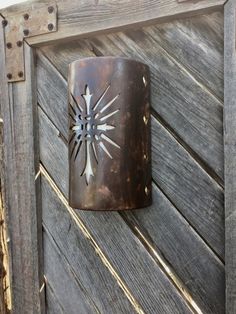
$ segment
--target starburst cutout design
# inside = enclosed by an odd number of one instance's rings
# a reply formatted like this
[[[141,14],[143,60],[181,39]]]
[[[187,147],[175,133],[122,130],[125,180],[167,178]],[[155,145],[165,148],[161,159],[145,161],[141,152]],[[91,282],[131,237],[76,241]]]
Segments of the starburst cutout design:
[[[85,86],[85,93],[81,95],[84,100],[84,107],[77,101],[71,92],[70,110],[71,124],[70,128],[71,132],[71,136],[68,143],[72,145],[71,156],[75,161],[84,144],[85,147],[85,163],[81,176],[85,175],[86,184],[89,184],[91,176],[94,176],[92,164],[92,153],[97,164],[99,162],[96,149],[96,146],[100,146],[107,156],[112,159],[113,158],[109,150],[109,146],[113,146],[120,150],[120,146],[110,138],[107,134],[109,131],[115,128],[115,126],[111,125],[107,122],[110,117],[118,113],[120,109],[116,109],[108,113],[105,111],[113,105],[119,96],[119,94],[106,103],[101,107],[104,97],[107,93],[110,87],[110,85],[105,89],[97,101],[92,106],[92,96],[88,85]]]

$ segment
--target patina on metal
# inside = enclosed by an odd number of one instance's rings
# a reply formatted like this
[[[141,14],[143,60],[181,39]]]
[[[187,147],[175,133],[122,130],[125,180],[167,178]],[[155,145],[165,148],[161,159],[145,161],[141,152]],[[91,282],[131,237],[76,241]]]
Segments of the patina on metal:
[[[148,66],[138,61],[119,57],[96,57],[92,58],[81,59],[70,64],[69,69],[69,103],[68,107],[69,115],[69,203],[72,208],[87,210],[125,210],[145,207],[151,205],[151,160],[150,137],[150,101],[149,97],[150,77]]]
[[[21,81],[25,79],[24,59],[24,47],[23,43],[25,38],[57,31],[57,7],[55,3],[49,4],[43,3],[33,3],[28,9],[26,13],[18,13],[14,15],[10,15],[5,17],[6,19],[2,21],[4,28],[5,35],[6,59],[6,73],[8,82],[14,82]]]

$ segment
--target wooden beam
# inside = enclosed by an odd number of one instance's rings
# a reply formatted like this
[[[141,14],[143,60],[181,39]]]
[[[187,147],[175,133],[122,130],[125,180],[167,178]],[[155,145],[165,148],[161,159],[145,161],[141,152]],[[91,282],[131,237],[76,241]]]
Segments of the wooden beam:
[[[31,45],[38,46],[61,40],[69,40],[81,37],[85,37],[101,33],[116,31],[122,29],[126,29],[130,27],[139,27],[150,24],[167,21],[174,18],[179,18],[221,9],[226,0],[204,0],[181,2],[174,0],[143,1],[125,0],[102,0],[98,1],[90,0],[85,1],[77,0],[71,1],[69,6],[67,2],[61,1],[57,1],[58,11],[58,32],[31,37],[26,40]],[[27,9],[33,9],[34,5],[34,1],[27,4],[14,6],[1,11],[2,16],[7,17],[12,14],[22,12],[27,12]]]
[[[42,276],[40,255],[41,249],[41,229],[39,226],[41,223],[39,207],[37,205],[37,187],[38,180],[35,181],[35,174],[37,173],[39,164],[37,151],[35,148],[35,122],[34,120],[37,101],[35,93],[34,64],[32,49],[26,44],[24,48],[26,64],[25,70],[27,75],[27,81],[7,84],[6,80],[5,65],[5,54],[4,39],[2,25],[2,19],[0,19],[0,69],[0,93],[1,113],[4,123],[4,139],[5,189],[6,193],[5,198],[5,204],[8,220],[8,230],[9,242],[12,295],[12,314],[18,314],[33,313],[37,314],[43,312],[43,293],[40,293],[40,288],[42,284]]]
[[[225,46],[225,57],[224,61],[225,67],[225,88],[224,92],[225,96],[224,113],[224,136],[225,154],[224,152],[225,160],[225,225],[226,231],[225,242],[226,278],[226,313],[236,313],[236,251],[236,132],[236,63],[236,52],[235,48],[236,32],[236,0],[229,0],[225,6],[225,36],[224,40]]]

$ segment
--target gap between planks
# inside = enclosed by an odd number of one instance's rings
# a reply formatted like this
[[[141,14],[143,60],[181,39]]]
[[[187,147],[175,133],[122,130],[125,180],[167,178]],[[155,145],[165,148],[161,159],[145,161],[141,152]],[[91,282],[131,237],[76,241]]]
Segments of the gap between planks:
[[[203,170],[209,177],[215,181],[220,188],[224,189],[224,182],[210,166],[183,140],[181,138],[170,126],[152,107],[151,109],[152,115],[169,133],[187,152],[192,158]],[[164,48],[159,45],[170,59],[180,67],[184,71],[202,88],[212,97],[223,106],[222,102],[204,85],[195,78],[188,70],[188,69],[178,62],[178,60],[171,56]],[[100,57],[104,56],[100,50],[96,47],[87,39],[86,41],[90,50],[96,57]],[[47,60],[56,70],[62,77],[66,82],[66,79],[63,74],[41,50],[40,51],[41,53]],[[52,120],[47,116],[52,123],[54,124]],[[65,143],[64,136],[62,137]]]
[[[164,127],[171,136],[173,136],[180,146],[184,148],[187,152],[198,165],[211,179],[215,181],[222,190],[224,190],[224,182],[210,166],[210,165],[205,162],[198,153],[197,153],[184,141],[181,138],[163,118],[152,108],[151,109],[151,113],[154,118]]]
[[[81,230],[85,236],[85,237],[89,239],[91,244],[92,245],[104,264],[115,278],[121,288],[134,307],[138,314],[142,314],[146,314],[145,313],[133,296],[126,285],[122,280],[113,267],[100,248],[91,234],[82,221],[74,211],[68,204],[67,200],[43,165],[40,163],[40,172],[45,178],[67,209],[69,213]],[[177,289],[183,298],[189,306],[192,312],[198,314],[202,314],[201,310],[193,299],[182,281],[178,277],[174,272],[170,265],[165,261],[151,244],[145,237],[142,233],[137,226],[135,226],[129,222],[128,223],[124,213],[120,214],[125,222],[129,227],[134,234],[144,246],[148,253],[161,269],[163,272]]]
[[[78,277],[72,267],[71,267],[69,262],[67,258],[60,248],[59,247],[55,239],[45,224],[43,222],[43,227],[44,231],[47,235],[52,246],[54,246],[55,249],[57,253],[58,254],[62,256],[63,256],[63,261],[72,274],[77,285],[81,287],[80,288],[83,292],[86,297],[94,308],[97,314],[102,314],[99,310],[98,308],[91,297],[90,296],[87,291],[80,282]]]
[[[59,189],[56,184],[50,176],[46,169],[44,168],[42,164],[40,164],[40,172],[45,178],[49,184],[53,189],[57,195],[58,197],[65,206],[72,218],[79,227],[86,238],[88,239],[103,263],[105,265],[116,280],[118,284],[121,288],[126,296],[129,300],[138,314],[145,314],[145,313],[141,307],[135,299],[124,282],[122,280],[113,267],[100,248],[93,237],[88,230],[82,221],[69,205],[65,197]]]
[[[149,253],[162,270],[173,283],[177,289],[184,298],[194,312],[194,313],[201,314],[203,313],[197,304],[193,299],[187,288],[181,280],[174,272],[173,268],[169,264],[157,251],[144,235],[143,235],[138,226],[131,222],[126,216],[124,212],[119,212],[119,213],[123,219],[133,232],[134,234],[140,241],[144,246]]]
[[[168,131],[170,135],[174,137],[179,144],[185,149],[201,168],[224,190],[224,182],[210,166],[184,141],[181,138],[159,114],[152,107],[151,112],[155,119]],[[201,88],[206,92],[213,98],[223,107],[222,101],[209,89],[201,82],[195,78],[193,74],[181,63],[165,49],[158,43],[158,45],[167,57],[174,63],[194,81]],[[105,55],[88,39],[86,41],[90,50],[96,57],[101,57]],[[63,75],[51,61],[42,53],[47,59],[64,78]]]
[[[212,247],[205,238],[202,237],[202,236],[194,226],[179,209],[177,206],[162,189],[157,182],[153,179],[152,179],[155,184],[162,193],[170,202],[178,212],[187,222],[192,228],[203,242],[218,261],[223,265],[225,265],[225,263],[223,259],[219,255]],[[166,127],[166,123],[161,117],[159,118],[156,117],[156,111],[154,115],[152,109],[152,114],[153,118],[157,120],[167,131],[170,135],[174,137],[178,144],[182,146],[196,162],[201,169],[213,180],[217,183],[222,190],[225,188],[220,184],[220,183],[216,181],[214,177],[210,174],[208,172],[195,158],[188,150],[186,146],[188,147],[188,145],[180,139],[180,141],[179,142],[179,137],[168,127]],[[43,112],[58,132],[58,137],[60,137],[66,146],[68,145],[68,141],[67,140],[54,123],[44,110],[38,102],[38,105]],[[215,176],[221,180],[217,175],[214,171]],[[196,154],[193,150],[193,154],[195,154],[196,156]]]
[[[185,73],[200,87],[213,98],[222,106],[223,106],[223,104],[222,100],[217,97],[219,96],[216,96],[212,90],[211,90],[206,86],[192,74],[190,70],[189,70],[177,59],[171,54],[163,47],[162,47],[159,42],[158,45],[164,53],[165,54],[166,54],[168,58],[172,60],[173,62],[174,63],[179,66],[180,69]],[[150,35],[150,36],[154,39],[152,35]]]

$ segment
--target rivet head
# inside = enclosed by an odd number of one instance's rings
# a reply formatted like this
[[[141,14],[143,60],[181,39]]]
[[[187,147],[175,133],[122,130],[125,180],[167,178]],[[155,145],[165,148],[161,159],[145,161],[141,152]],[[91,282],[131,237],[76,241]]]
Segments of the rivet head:
[[[7,76],[8,79],[12,79],[12,74],[10,73],[8,73]]]
[[[27,36],[29,35],[29,31],[30,30],[26,29],[24,30],[23,31],[24,35]]]
[[[3,27],[6,27],[8,23],[8,22],[5,18],[2,22]]]
[[[20,47],[21,47],[23,43],[21,43],[23,42],[19,40],[18,42],[17,40],[17,46]]]
[[[23,72],[21,71],[19,71],[18,74],[19,77],[23,77]]]
[[[12,43],[8,42],[6,45],[8,49],[11,49],[12,47]]]
[[[23,15],[24,19],[27,20],[29,19],[29,14],[27,13]]]
[[[51,22],[49,25],[48,23],[48,30],[51,31],[53,30],[54,26]]]
[[[53,6],[49,6],[48,9],[48,13],[50,13],[50,14],[54,11],[54,7]]]

